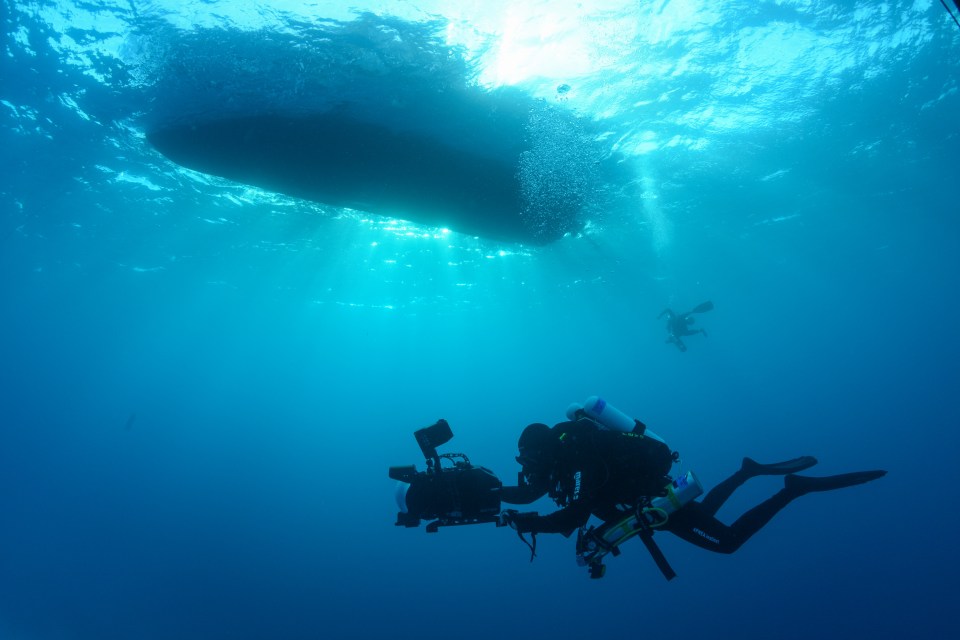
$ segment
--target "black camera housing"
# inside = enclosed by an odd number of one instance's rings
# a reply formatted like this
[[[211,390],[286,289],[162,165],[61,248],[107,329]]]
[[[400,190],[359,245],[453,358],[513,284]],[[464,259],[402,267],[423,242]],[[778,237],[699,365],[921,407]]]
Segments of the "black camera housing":
[[[403,493],[403,503],[397,517],[396,526],[416,527],[424,520],[433,520],[426,527],[427,532],[436,532],[439,527],[496,522],[501,508],[500,491],[502,483],[492,471],[483,467],[473,466],[464,454],[438,454],[436,449],[454,437],[448,423],[442,419],[433,425],[416,431],[414,435],[426,460],[426,470],[418,472],[414,465],[390,467],[389,478],[409,485]],[[452,466],[442,467],[442,459],[451,460]]]

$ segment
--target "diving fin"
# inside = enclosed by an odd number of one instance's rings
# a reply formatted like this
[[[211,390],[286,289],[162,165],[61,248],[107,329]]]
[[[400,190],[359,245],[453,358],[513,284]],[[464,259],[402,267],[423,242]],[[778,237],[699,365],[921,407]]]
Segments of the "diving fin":
[[[692,310],[688,313],[701,313],[710,311],[714,309],[714,305],[711,301],[707,301],[697,306]]]
[[[765,475],[782,475],[793,474],[811,467],[817,464],[817,459],[811,456],[804,456],[781,462],[766,464],[759,463],[748,457],[743,458],[741,470],[746,473],[751,477]]]
[[[794,493],[799,496],[811,492],[827,491],[844,488],[872,481],[886,475],[887,471],[883,470],[874,470],[870,471],[856,472],[824,477],[813,477],[793,475],[785,475],[784,484],[786,490]]]

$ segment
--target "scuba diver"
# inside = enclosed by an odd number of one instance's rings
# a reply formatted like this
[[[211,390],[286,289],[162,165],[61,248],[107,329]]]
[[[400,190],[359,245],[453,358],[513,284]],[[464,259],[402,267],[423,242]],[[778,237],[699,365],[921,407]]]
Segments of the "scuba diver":
[[[515,529],[519,534],[558,533],[568,536],[578,529],[578,561],[590,567],[592,577],[603,576],[602,558],[608,553],[618,554],[621,541],[638,534],[668,580],[675,575],[652,540],[653,531],[667,531],[692,544],[711,551],[728,554],[735,552],[790,502],[806,494],[850,487],[880,478],[887,473],[883,469],[820,477],[796,475],[818,463],[814,457],[805,456],[782,462],[761,464],[746,456],[735,473],[712,489],[701,502],[694,498],[703,491],[692,472],[670,482],[669,468],[680,457],[639,421],[627,417],[607,404],[602,412],[618,417],[619,429],[610,429],[582,409],[567,413],[571,420],[551,427],[538,423],[527,426],[519,436],[517,460],[522,466],[518,486],[501,488],[501,501],[511,504],[528,504],[548,494],[561,509],[550,514],[522,513],[509,509],[502,512],[498,524]],[[759,476],[784,476],[784,486],[780,491],[743,514],[732,525],[723,524],[714,515],[744,481]],[[585,529],[591,514],[605,522],[598,528]]]
[[[667,323],[666,327],[668,335],[666,342],[675,344],[681,352],[685,352],[687,348],[681,338],[687,336],[695,335],[701,332],[706,338],[707,332],[703,329],[692,330],[689,326],[695,323],[695,319],[692,314],[709,312],[715,307],[710,300],[699,305],[687,313],[681,314],[677,314],[668,307],[658,315],[658,319],[667,316]]]
[[[765,465],[745,456],[739,469],[698,501],[704,490],[691,470],[673,478],[670,471],[680,456],[640,421],[628,416],[594,395],[583,404],[573,404],[566,410],[567,420],[551,427],[541,423],[529,424],[519,436],[517,462],[521,465],[517,486],[506,486],[488,468],[472,465],[464,453],[439,453],[436,449],[454,436],[445,419],[413,433],[428,464],[426,471],[417,471],[414,465],[390,467],[389,477],[397,481],[397,526],[416,527],[425,519],[427,533],[436,533],[440,527],[489,523],[514,529],[535,555],[537,533],[559,533],[567,537],[577,530],[576,562],[588,568],[591,578],[603,577],[607,555],[619,556],[621,543],[636,536],[646,547],[664,576],[670,580],[676,575],[652,538],[655,532],[667,531],[694,545],[719,553],[732,554],[792,501],[806,494],[840,489],[866,483],[886,475],[883,469],[820,477],[797,475],[818,462],[810,455]],[[757,476],[784,476],[783,488],[727,526],[714,515],[740,485]],[[548,495],[560,509],[545,515],[502,508],[502,504],[523,505],[532,503]],[[600,519],[599,526],[587,526],[592,516]]]

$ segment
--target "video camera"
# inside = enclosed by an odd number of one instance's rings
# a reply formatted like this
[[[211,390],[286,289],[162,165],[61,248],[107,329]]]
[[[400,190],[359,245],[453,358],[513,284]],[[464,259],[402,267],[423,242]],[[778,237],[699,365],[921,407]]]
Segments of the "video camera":
[[[426,532],[435,533],[439,527],[497,522],[501,504],[500,491],[502,484],[498,477],[487,468],[472,466],[466,455],[458,453],[438,454],[436,448],[452,440],[453,434],[446,420],[440,419],[434,425],[413,432],[426,461],[426,470],[418,472],[414,465],[390,467],[389,478],[399,481],[396,497],[399,509],[396,526],[417,527],[422,520],[434,520],[426,525]],[[442,459],[451,460],[452,466],[442,467]]]

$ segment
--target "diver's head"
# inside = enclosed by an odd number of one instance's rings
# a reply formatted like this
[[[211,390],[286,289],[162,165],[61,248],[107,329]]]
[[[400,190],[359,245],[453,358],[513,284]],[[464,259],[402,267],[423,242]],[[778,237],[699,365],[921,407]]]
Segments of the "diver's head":
[[[547,425],[540,423],[534,423],[529,425],[523,430],[518,441],[519,454],[516,458],[517,462],[521,464],[523,475],[530,484],[537,486],[542,486],[548,483],[552,471],[557,462],[558,448],[560,443],[556,435]]]

